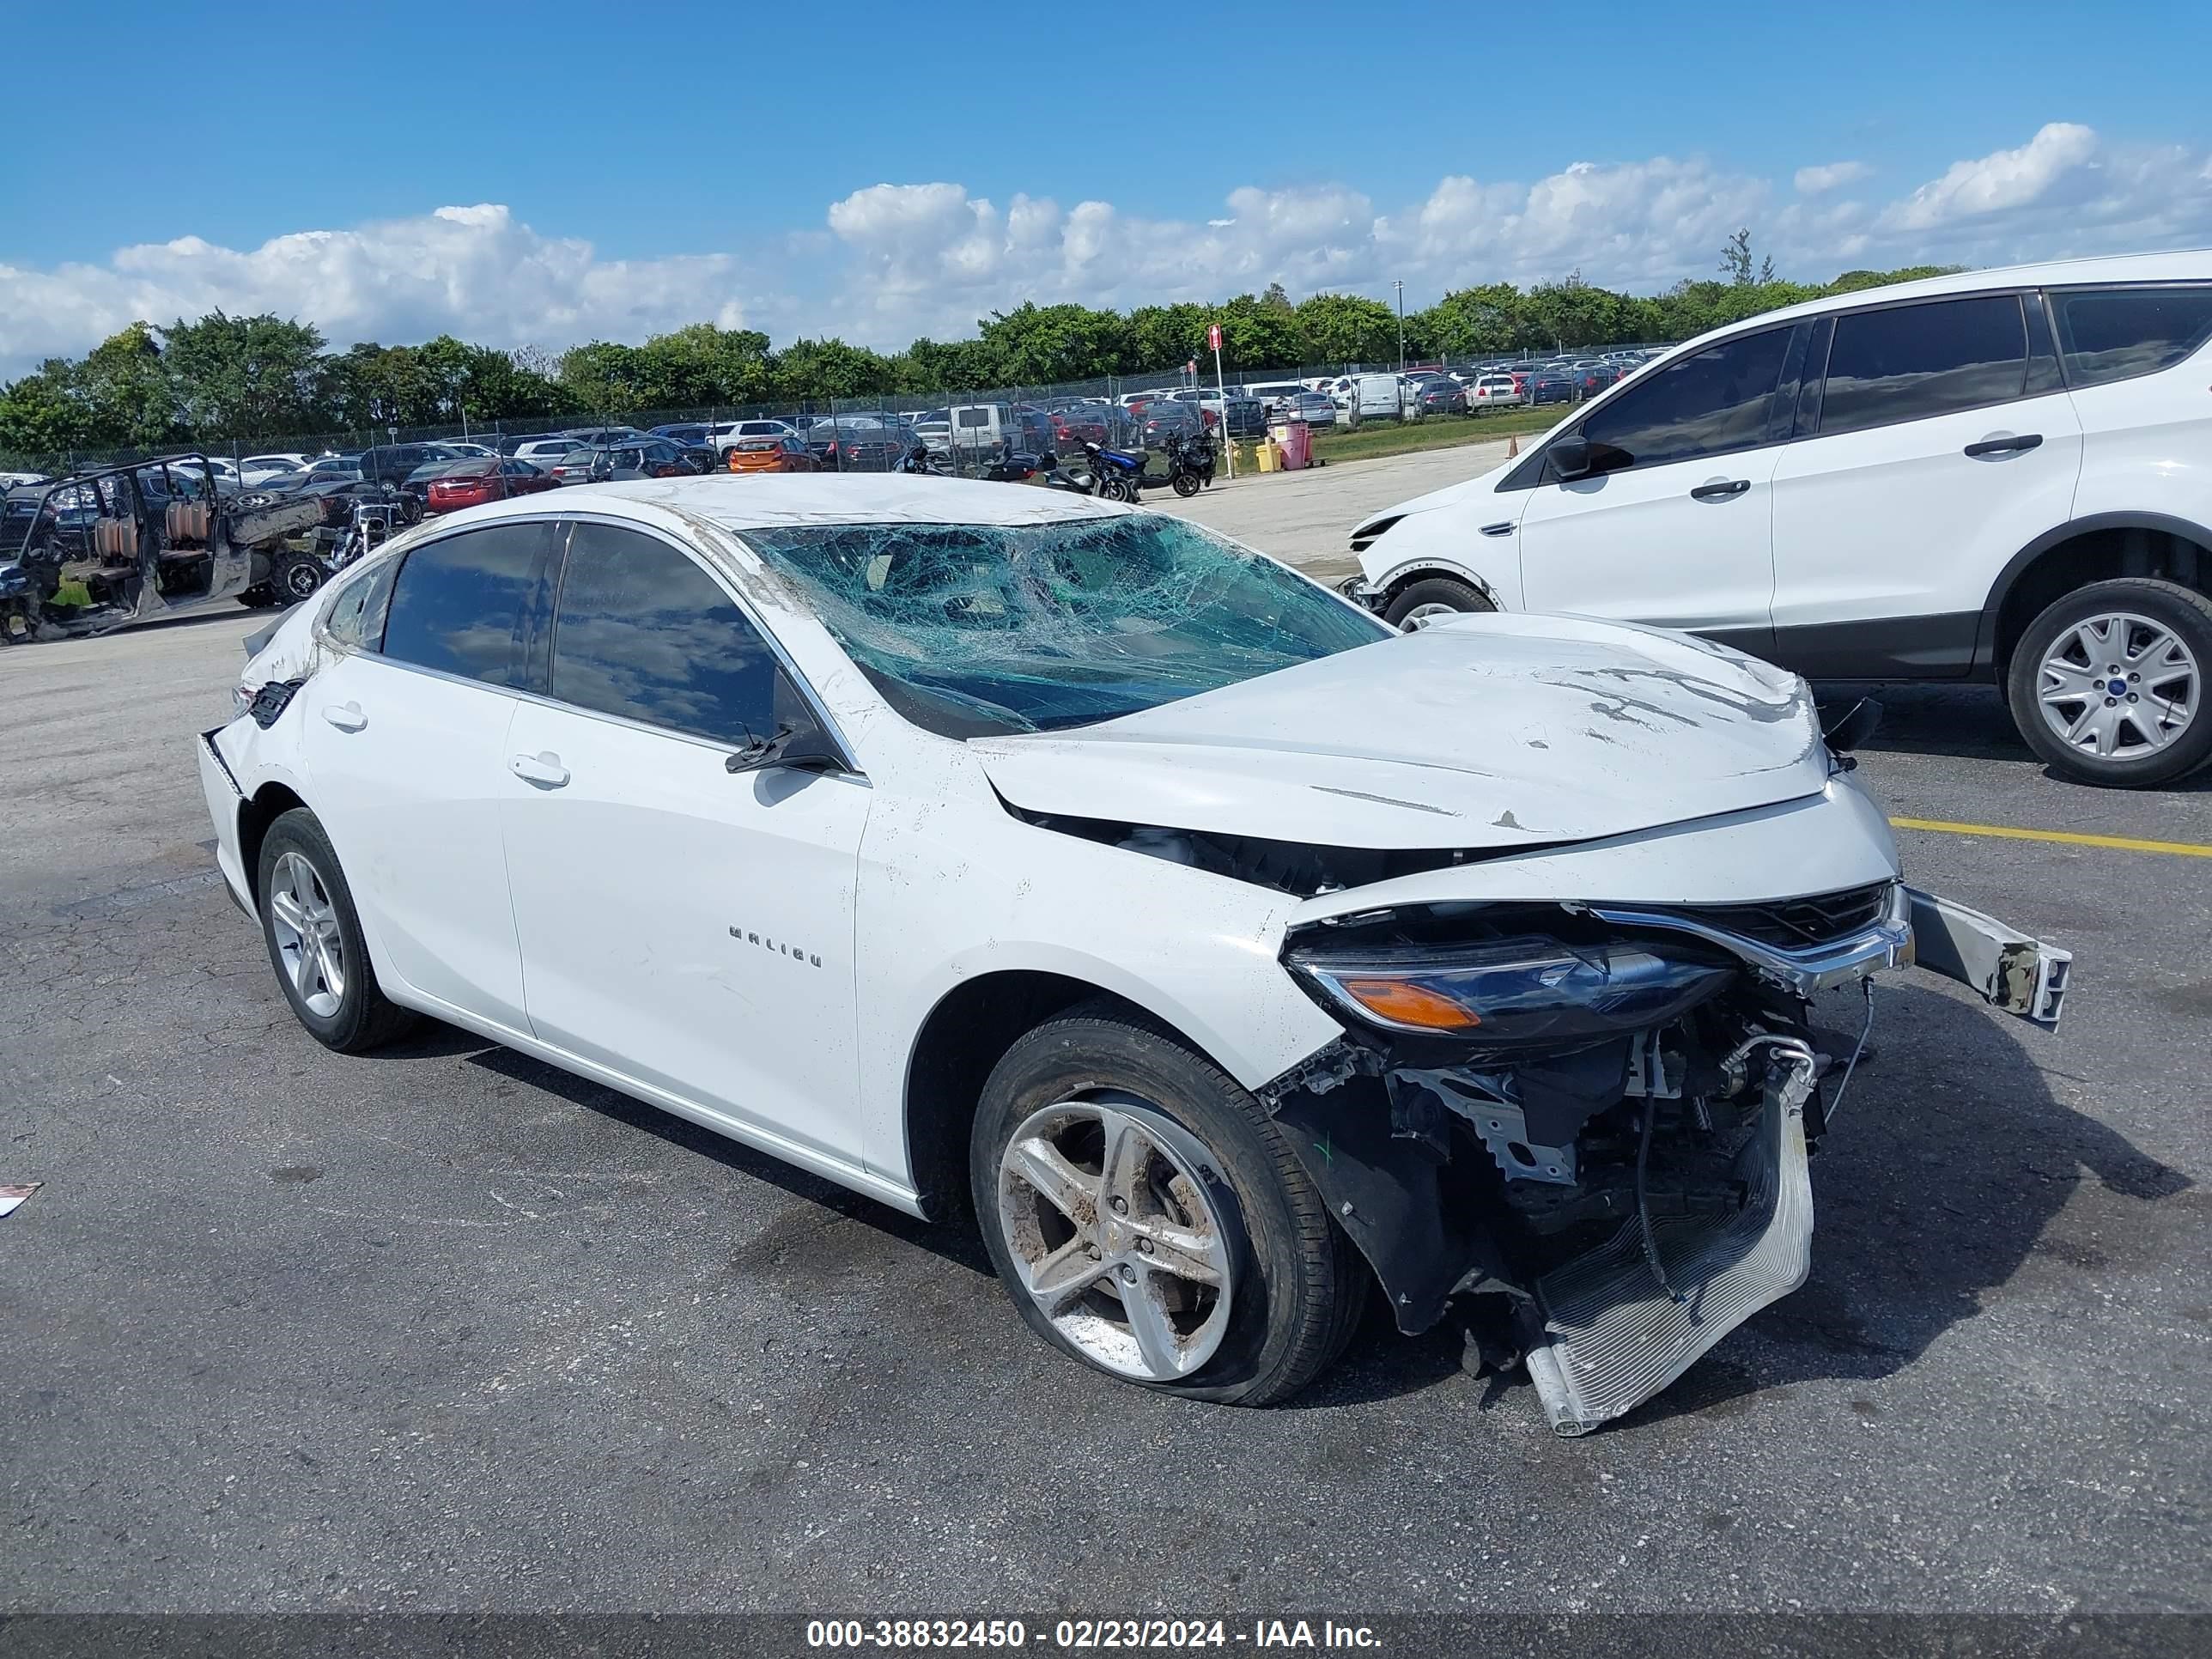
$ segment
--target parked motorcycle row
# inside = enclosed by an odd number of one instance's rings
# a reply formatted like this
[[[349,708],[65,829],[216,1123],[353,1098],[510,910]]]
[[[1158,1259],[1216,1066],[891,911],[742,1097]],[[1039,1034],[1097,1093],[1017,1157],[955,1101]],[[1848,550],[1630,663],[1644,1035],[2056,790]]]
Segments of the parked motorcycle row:
[[[1170,488],[1180,497],[1189,498],[1213,482],[1218,454],[1212,437],[1170,434],[1163,442],[1165,472],[1149,471],[1146,454],[1109,448],[1093,441],[1080,445],[1088,470],[1062,470],[1056,456],[1017,452],[959,475],[988,481],[1034,483],[1042,487],[1133,504],[1140,501],[1144,488]],[[898,465],[906,473],[949,477],[956,475],[953,463],[943,454],[917,447]]]

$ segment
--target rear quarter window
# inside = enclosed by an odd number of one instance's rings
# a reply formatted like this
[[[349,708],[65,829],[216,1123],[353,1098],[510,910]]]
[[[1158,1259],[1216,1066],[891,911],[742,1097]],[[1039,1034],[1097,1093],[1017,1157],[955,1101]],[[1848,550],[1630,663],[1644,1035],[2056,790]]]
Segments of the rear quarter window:
[[[2185,287],[2054,291],[2051,295],[2068,383],[2075,387],[2095,386],[2161,371],[2184,362],[2212,339],[2212,285]]]

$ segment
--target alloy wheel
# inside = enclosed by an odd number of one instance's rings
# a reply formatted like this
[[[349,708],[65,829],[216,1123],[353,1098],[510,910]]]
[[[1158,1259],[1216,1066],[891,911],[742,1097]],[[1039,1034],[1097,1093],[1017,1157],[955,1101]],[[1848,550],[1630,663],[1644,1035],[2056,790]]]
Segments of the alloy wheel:
[[[272,928],[283,967],[302,1006],[320,1019],[336,1015],[346,991],[346,967],[342,931],[328,890],[309,861],[297,852],[286,851],[271,870],[269,906]]]
[[[2196,717],[2200,694],[2200,672],[2188,647],[2166,625],[2136,613],[2105,613],[2082,619],[2063,631],[2047,649],[2039,668],[2038,699],[2045,722],[2060,741],[2086,755],[2123,761],[2144,758],[2162,751],[2185,732]]]
[[[1400,629],[1404,632],[1418,631],[1437,623],[1464,613],[1455,607],[1447,604],[1434,602],[1416,606],[1406,614]]]
[[[1161,1382],[1188,1376],[1212,1358],[1227,1330],[1232,1298],[1232,1261],[1221,1211],[1207,1183],[1215,1162],[1196,1139],[1154,1109],[1132,1102],[1069,1099],[1042,1108],[1021,1122],[1001,1154],[997,1218],[1024,1290],[1063,1338],[1103,1369],[1141,1381]]]

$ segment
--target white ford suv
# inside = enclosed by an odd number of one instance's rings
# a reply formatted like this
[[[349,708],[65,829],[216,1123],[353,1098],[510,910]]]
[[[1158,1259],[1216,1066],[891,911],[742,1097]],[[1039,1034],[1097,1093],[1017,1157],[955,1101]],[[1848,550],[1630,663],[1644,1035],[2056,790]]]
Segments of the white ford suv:
[[[2059,773],[2088,783],[2144,786],[2173,780],[2212,757],[2203,675],[2212,667],[2212,255],[2199,252],[2078,261],[1969,273],[1855,293],[1771,313],[1686,343],[1575,414],[1527,453],[1490,473],[1367,518],[1352,536],[1363,570],[1346,591],[1401,626],[1454,611],[1496,609],[1570,611],[1695,630],[1816,678],[1992,680],[2003,687],[2023,738]]]
[[[1050,1343],[1112,1375],[1189,1395],[1256,1404],[1291,1394],[1341,1348],[1376,1279],[1406,1331],[1423,1330],[1461,1295],[1528,1364],[1555,1428],[1575,1434],[1628,1410],[1806,1273],[1814,1210],[1806,1158],[1850,1067],[1807,1020],[1813,994],[1916,960],[2040,1024],[2057,1019],[2067,957],[1902,884],[1887,823],[1824,743],[1801,680],[1701,641],[1584,619],[1493,615],[1402,635],[1290,570],[1182,520],[1079,497],[948,480],[850,476],[595,484],[465,510],[396,538],[295,611],[248,662],[239,717],[204,736],[198,759],[225,881],[259,924],[283,994],[313,1036],[345,1052],[374,1048],[424,1012],[640,1097],[916,1214],[972,1214],[1023,1317]]]

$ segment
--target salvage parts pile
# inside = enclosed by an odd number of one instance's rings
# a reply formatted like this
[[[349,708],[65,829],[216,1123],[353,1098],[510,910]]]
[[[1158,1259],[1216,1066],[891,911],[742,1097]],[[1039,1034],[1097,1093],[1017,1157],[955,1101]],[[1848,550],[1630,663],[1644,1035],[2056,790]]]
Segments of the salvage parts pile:
[[[1451,1297],[1492,1297],[1488,1350],[1522,1353],[1555,1432],[1579,1436],[1652,1397],[1749,1316],[1800,1286],[1808,1271],[1814,1209],[1807,1164],[1842,1095],[1863,1037],[1837,1054],[1809,1022],[1814,993],[1858,981],[1871,1024],[1874,971],[1914,962],[1972,985],[1996,1006],[2048,1028],[2057,1023],[2069,958],[1977,914],[1890,882],[1779,905],[1674,909],[1436,904],[1336,917],[1292,933],[1285,961],[1310,994],[1346,1021],[1346,1036],[1261,1091],[1340,1221],[1371,1261],[1407,1333],[1436,1324]]]

